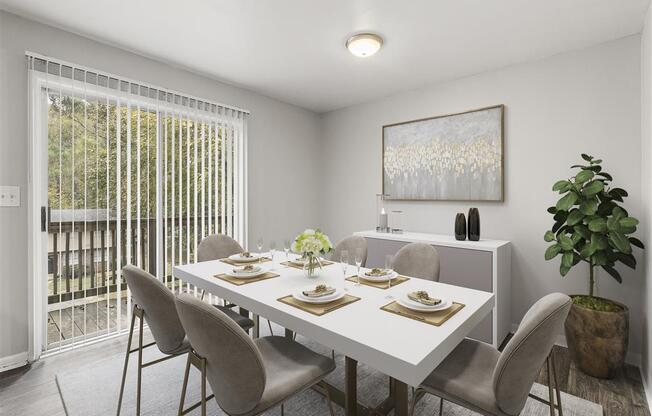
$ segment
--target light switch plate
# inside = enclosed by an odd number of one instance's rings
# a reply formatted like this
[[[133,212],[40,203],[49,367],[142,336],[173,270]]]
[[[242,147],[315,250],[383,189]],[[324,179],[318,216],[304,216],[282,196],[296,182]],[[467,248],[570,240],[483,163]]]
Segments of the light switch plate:
[[[0,186],[0,207],[20,207],[20,186]]]

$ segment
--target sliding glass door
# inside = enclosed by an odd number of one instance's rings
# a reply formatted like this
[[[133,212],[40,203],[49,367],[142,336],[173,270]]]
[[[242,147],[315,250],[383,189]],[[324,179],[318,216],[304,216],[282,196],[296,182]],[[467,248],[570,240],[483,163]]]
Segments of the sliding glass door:
[[[204,236],[214,233],[229,234],[246,245],[246,209],[245,186],[246,112],[39,56],[27,56],[30,84],[30,129],[35,153],[48,154],[32,167],[34,174],[45,179],[32,183],[43,191],[33,193],[39,201],[32,201],[33,209],[42,208],[42,224],[34,227],[34,239],[47,234],[47,241],[33,254],[48,266],[34,269],[34,286],[41,289],[42,302],[34,301],[34,314],[42,316],[40,328],[34,328],[41,351],[50,352],[71,348],[125,331],[130,318],[131,299],[120,270],[125,264],[134,264],[157,276],[175,292],[196,290],[172,276],[172,265],[196,261],[197,246]]]

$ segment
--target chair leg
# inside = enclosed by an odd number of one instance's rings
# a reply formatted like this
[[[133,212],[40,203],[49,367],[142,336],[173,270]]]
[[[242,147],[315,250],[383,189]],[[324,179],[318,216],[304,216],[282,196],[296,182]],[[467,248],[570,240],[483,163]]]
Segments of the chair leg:
[[[202,416],[206,416],[206,361],[202,359],[201,372],[201,414]]]
[[[423,390],[419,388],[416,388],[412,387],[412,393],[411,402],[409,407],[409,411],[408,416],[413,416],[419,395],[423,394]],[[390,378],[390,390],[392,390],[392,383]]]
[[[563,411],[562,407],[561,394],[560,388],[558,382],[553,352],[551,352],[550,356],[550,360],[552,369],[552,373],[555,386],[556,398],[557,398],[558,412],[559,416],[563,416]]]
[[[281,416],[284,416],[284,405],[282,402],[281,407]]]
[[[180,401],[179,407],[178,416],[182,416],[183,414],[183,407],[185,403],[185,399],[187,390],[187,387],[191,362],[190,354],[188,354],[188,357],[185,371],[184,376]]]
[[[136,414],[138,416],[140,416],[141,400],[142,374],[142,362],[143,344],[143,340],[144,320],[141,314],[139,317],[139,337],[138,360],[137,388]]]
[[[552,381],[552,368],[550,359],[549,356],[546,360],[548,385],[549,401],[550,416],[555,416],[555,405],[554,401],[555,401],[554,397]]]
[[[268,327],[269,325],[270,335],[274,336],[272,335],[274,335],[273,330],[271,325],[271,321],[268,319],[267,318]]]
[[[329,408],[330,416],[335,416],[331,397],[330,392],[327,386],[322,381],[322,388],[324,389],[327,401],[328,406]]]
[[[130,328],[127,347],[126,351],[124,364],[122,377],[117,410],[117,416],[119,416],[121,411],[121,405],[123,397],[125,383],[128,366],[130,352],[135,322],[135,311],[136,307],[135,304],[132,313]]]
[[[439,416],[443,416],[443,409],[444,399],[442,398],[440,398],[439,415]]]

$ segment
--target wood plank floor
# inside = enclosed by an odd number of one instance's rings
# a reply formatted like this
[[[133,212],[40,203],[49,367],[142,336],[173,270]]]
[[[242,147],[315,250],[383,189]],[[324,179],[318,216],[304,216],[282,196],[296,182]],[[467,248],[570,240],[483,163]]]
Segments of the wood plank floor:
[[[122,353],[126,345],[126,335],[43,359],[29,366],[0,374],[0,416],[21,416],[42,415],[63,416],[65,413],[55,380],[55,375],[60,371],[83,367],[109,355]],[[619,416],[623,415],[650,416],[638,368],[627,366],[619,376],[612,380],[600,380],[585,375],[575,368],[571,362],[566,348],[556,346],[553,350],[559,383],[562,390],[569,393],[603,405],[605,416]],[[547,375],[544,369],[539,376],[538,382],[547,386]],[[148,334],[146,341],[152,340]]]

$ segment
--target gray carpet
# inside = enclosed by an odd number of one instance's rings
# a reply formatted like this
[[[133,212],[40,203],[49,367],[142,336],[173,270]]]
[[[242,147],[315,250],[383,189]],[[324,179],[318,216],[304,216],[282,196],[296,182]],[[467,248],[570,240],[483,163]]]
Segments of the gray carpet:
[[[115,414],[124,355],[120,354],[108,357],[87,367],[57,374],[56,378],[64,406],[69,416],[89,416]],[[143,369],[143,389],[141,407],[141,415],[176,415],[177,411],[186,359],[182,356]],[[388,395],[387,377],[362,364],[358,368],[358,399],[367,405],[376,406]],[[303,416],[328,415],[327,405],[322,396],[310,390],[298,395],[286,403],[286,415],[299,415]],[[602,406],[562,392],[563,413],[568,416],[602,416]],[[122,411],[122,415],[133,415],[135,411],[135,357],[133,353],[128,374]],[[431,416],[438,415],[439,399],[429,395],[419,402],[415,415]],[[186,403],[191,404],[199,401],[199,373],[192,369]],[[529,398],[522,415],[533,416],[544,416],[549,415],[548,407]],[[337,355],[338,368],[329,376],[328,381],[341,388],[343,387],[343,357]],[[449,416],[478,415],[446,401],[444,405],[444,415]],[[326,355],[330,355],[330,350],[299,337],[299,341]],[[531,391],[541,397],[547,397],[547,388],[536,383]],[[209,404],[208,415],[222,414],[213,399]],[[146,361],[161,356],[154,347],[144,354]],[[268,415],[280,415],[280,408],[269,410]],[[335,406],[338,416],[343,416],[344,412],[340,407]],[[200,415],[198,408],[191,415]],[[277,328],[274,333],[281,334],[281,329]]]

